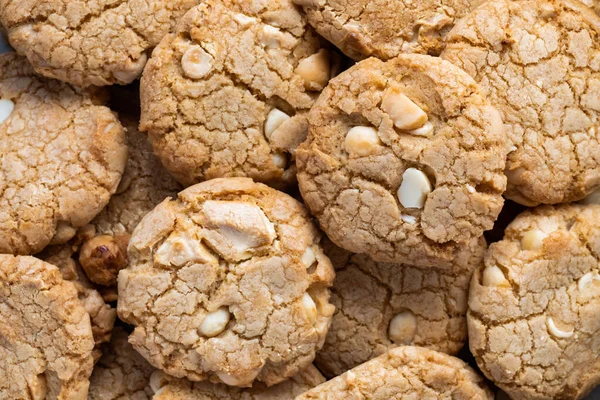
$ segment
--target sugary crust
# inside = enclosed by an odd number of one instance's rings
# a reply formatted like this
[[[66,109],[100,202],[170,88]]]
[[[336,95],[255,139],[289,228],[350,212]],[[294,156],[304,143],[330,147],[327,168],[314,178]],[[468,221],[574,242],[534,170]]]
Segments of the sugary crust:
[[[0,400],[29,399],[35,395],[39,398],[79,400],[86,400],[93,363],[92,351],[94,343],[89,316],[77,296],[77,292],[72,283],[63,280],[57,268],[33,257],[14,257],[10,255],[0,255]]]
[[[476,374],[469,366],[460,359],[438,352],[418,347],[409,346],[395,348],[381,356],[359,366],[297,397],[296,400],[320,399],[325,400],[344,400],[348,399],[359,400],[386,400],[394,398],[437,399],[493,399],[493,395],[481,377]]]
[[[506,197],[525,205],[554,204],[580,200],[600,186],[600,145],[598,140],[600,73],[600,18],[576,0],[546,0],[495,0],[484,4],[458,23],[447,37],[448,45],[442,56],[465,70],[489,92],[490,101],[497,106],[503,117],[510,143],[513,147],[508,157],[506,171],[509,181]]]
[[[37,72],[47,77],[58,79],[78,86],[128,84],[140,76],[148,57],[148,53],[189,9],[198,4],[198,0],[90,0],[84,1],[62,0],[49,1],[37,0],[0,0],[0,23],[7,29],[12,46],[21,54],[27,57]]]
[[[0,99],[12,101],[15,106],[11,114],[0,126],[0,152],[2,159],[0,166],[0,252],[15,254],[35,254],[47,245],[65,243],[75,234],[76,229],[88,223],[105,206],[116,189],[125,166],[127,154],[123,128],[108,108],[97,105],[101,100],[99,92],[78,90],[60,82],[36,77],[27,61],[13,53],[0,55]]]
[[[214,382],[226,381],[237,386],[248,386],[255,378],[270,386],[294,375],[313,361],[316,350],[323,344],[333,311],[328,301],[330,286],[334,277],[333,268],[319,246],[319,233],[300,204],[289,196],[246,178],[213,179],[180,192],[178,199],[163,202],[144,218],[135,231],[129,245],[129,267],[120,272],[118,312],[121,319],[136,326],[129,342],[154,366],[176,377],[186,377],[194,381],[210,380]],[[230,319],[214,337],[208,337],[200,330],[208,314],[223,308],[227,308]],[[233,208],[265,216],[256,226],[229,211],[219,215],[218,207]],[[303,307],[303,299],[308,293],[316,305],[316,315],[312,321]],[[261,224],[271,225],[273,230],[263,242],[258,233],[263,231]],[[314,257],[308,267],[301,260],[309,247]]]
[[[580,399],[600,382],[600,281],[599,273],[600,257],[600,205],[566,205],[556,207],[544,206],[523,213],[508,227],[503,240],[490,246],[483,267],[474,275],[470,290],[468,320],[470,349],[483,372],[495,383],[514,398],[525,399]],[[509,284],[505,286],[483,285],[482,276],[484,269],[499,267]],[[524,250],[525,233],[538,230],[546,236],[538,250]]]
[[[319,220],[321,227],[337,245],[355,253],[365,253],[375,260],[425,266],[451,260],[457,244],[479,236],[492,226],[503,205],[502,193],[507,181],[503,173],[506,152],[504,131],[497,111],[488,103],[480,89],[468,75],[449,63],[436,58],[420,55],[403,55],[387,62],[372,58],[361,62],[331,81],[310,113],[309,138],[297,150],[298,179],[303,198],[311,211]],[[427,113],[433,128],[432,137],[418,136],[396,129],[390,116],[380,108],[386,89],[396,86]],[[423,209],[409,209],[401,206],[397,194],[407,168],[417,168],[427,175],[434,188],[427,198]],[[345,151],[345,138],[351,127],[369,125],[377,129],[379,144],[371,155],[360,157]],[[407,216],[414,222],[406,222],[402,216]]]

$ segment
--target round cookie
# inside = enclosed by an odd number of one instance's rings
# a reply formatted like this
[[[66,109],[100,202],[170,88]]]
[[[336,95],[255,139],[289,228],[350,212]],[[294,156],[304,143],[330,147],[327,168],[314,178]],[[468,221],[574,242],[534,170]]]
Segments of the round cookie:
[[[336,279],[332,288],[331,303],[337,308],[323,348],[318,352],[315,363],[326,376],[334,377],[384,353],[394,347],[404,345],[415,345],[454,355],[458,353],[465,344],[467,336],[467,324],[466,320],[468,289],[473,272],[482,262],[486,247],[485,239],[472,239],[468,246],[462,246],[456,252],[455,260],[449,265],[421,268],[405,265],[376,263],[364,255],[353,255],[332,245],[324,245],[325,253],[329,255],[336,270]]]
[[[116,117],[107,107],[97,105],[101,100],[100,92],[78,90],[60,82],[36,77],[26,60],[13,53],[0,55],[0,153],[2,157],[0,164],[0,253],[23,254],[35,254],[49,244],[65,243],[74,236],[76,229],[86,224],[100,212],[116,189],[125,166],[127,155],[123,129]]]
[[[37,73],[79,86],[99,86],[130,83],[140,76],[149,56],[149,52],[190,8],[198,4],[199,0],[99,0],[83,1],[61,0],[52,1],[36,0],[26,1],[0,0],[0,23],[6,28],[10,42],[17,52],[27,57]]]
[[[312,26],[322,35],[338,47],[351,58],[360,60],[373,56],[380,59],[388,60],[402,53],[416,53],[438,55],[443,49],[445,36],[457,20],[464,16],[482,2],[482,0],[453,0],[441,2],[437,0],[400,1],[382,0],[293,0],[297,4],[302,5]]]
[[[600,186],[600,146],[597,135],[599,129],[600,105],[598,94],[600,87],[600,18],[576,0],[493,0],[478,8],[458,23],[447,37],[448,46],[441,56],[462,68],[488,91],[490,100],[502,114],[511,147],[506,166],[508,188],[505,197],[528,206],[569,202],[580,200]]]
[[[193,381],[209,380],[235,386],[248,386],[256,380],[271,386],[293,376],[312,362],[316,352],[323,344],[334,311],[328,300],[334,272],[330,262],[319,247],[320,235],[301,204],[287,195],[246,178],[223,178],[201,183],[179,193],[178,199],[164,201],[145,217],[135,230],[129,245],[129,268],[120,271],[118,313],[120,318],[136,327],[128,341],[153,365],[176,377],[186,377]]]
[[[322,399],[331,400],[344,400],[348,399],[359,400],[417,399],[493,399],[493,394],[487,387],[483,379],[478,375],[465,363],[460,359],[435,351],[413,346],[396,348],[337,377],[297,397],[296,400]]]
[[[483,266],[474,275],[470,289],[468,319],[469,344],[480,368],[494,383],[515,399],[580,399],[600,382],[600,260],[600,205],[565,205],[556,207],[546,206],[522,213],[508,226],[503,240],[490,246]]]
[[[307,23],[303,14],[290,0],[257,1],[237,0],[207,0],[186,14],[174,34],[166,36],[153,53],[141,81],[142,118],[140,128],[148,133],[156,153],[169,171],[186,186],[211,178],[241,176],[278,186],[284,186],[295,183],[295,149],[306,137],[307,124],[306,114],[336,68],[335,55]]]
[[[467,74],[445,61],[425,55],[402,55],[387,62],[372,58],[359,63],[331,81],[310,113],[309,138],[297,150],[298,179],[303,198],[322,228],[337,245],[355,253],[365,253],[376,261],[402,263],[418,266],[428,266],[452,259],[456,247],[491,228],[502,207],[506,178],[503,173],[506,153],[504,132],[499,114],[486,100],[482,91]]]
[[[77,297],[77,292],[72,284],[63,280],[57,268],[36,258],[6,255],[0,255],[0,400],[27,399],[55,399],[86,400],[93,363],[92,352],[94,344],[90,319],[83,306]]]
[[[228,386],[221,384],[215,384],[207,382],[191,382],[187,380],[177,380],[173,382],[165,381],[166,385],[161,387],[157,390],[153,400],[210,400],[214,399],[241,400],[294,400],[296,396],[301,394],[325,381],[325,379],[317,369],[312,365],[289,379],[274,386],[268,387],[261,383],[257,383],[251,388],[245,389]]]

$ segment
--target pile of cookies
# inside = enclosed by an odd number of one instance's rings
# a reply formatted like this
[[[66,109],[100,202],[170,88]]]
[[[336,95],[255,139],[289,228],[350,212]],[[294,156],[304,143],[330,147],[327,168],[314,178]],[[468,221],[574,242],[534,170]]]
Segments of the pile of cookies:
[[[374,0],[0,0],[0,26],[14,50],[0,55],[0,400],[348,399],[582,399],[600,382],[600,2],[596,0]]]

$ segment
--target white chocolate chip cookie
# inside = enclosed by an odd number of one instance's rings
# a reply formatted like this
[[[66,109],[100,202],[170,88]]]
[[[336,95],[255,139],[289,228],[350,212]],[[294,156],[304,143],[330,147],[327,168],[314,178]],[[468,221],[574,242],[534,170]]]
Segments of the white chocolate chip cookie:
[[[298,179],[303,198],[322,228],[337,245],[355,253],[364,253],[377,261],[400,263],[426,267],[451,260],[457,247],[491,228],[503,205],[502,194],[507,183],[503,173],[506,153],[503,124],[498,113],[485,98],[484,94],[467,74],[445,61],[425,55],[403,55],[386,62],[372,58],[359,63],[331,81],[310,113],[309,138],[297,150]]]
[[[92,351],[94,343],[89,316],[77,296],[77,292],[72,283],[64,281],[56,267],[32,257],[0,255],[0,400],[28,399],[39,400],[50,399],[86,400],[93,363]]]
[[[149,52],[175,24],[186,11],[198,4],[199,0],[88,0],[84,1],[64,0],[47,1],[43,0],[33,0],[24,2],[20,0],[0,0],[0,23],[7,29],[10,42],[19,53],[26,56],[38,73],[79,86],[123,84],[130,83],[140,76],[149,56]]]
[[[280,187],[295,183],[296,176],[294,160],[296,147],[307,137],[306,113],[337,68],[336,56],[307,23],[301,10],[289,0],[206,0],[185,15],[174,34],[166,36],[154,52],[143,75],[141,86],[142,111],[141,128],[148,133],[156,153],[168,170],[185,186],[213,178],[241,176]]]
[[[412,346],[396,348],[337,377],[297,397],[296,400],[309,400],[313,399],[328,400],[378,400],[401,399],[467,399],[492,400],[493,396],[483,379],[465,363],[460,359],[428,349]]]
[[[600,143],[598,136],[600,119],[600,18],[576,0],[494,0],[486,3],[461,20],[447,36],[448,45],[441,57],[462,68],[489,92],[489,99],[499,109],[504,121],[511,149],[506,166],[508,181],[507,198],[528,206],[563,203],[580,200],[600,187]]]
[[[289,196],[246,178],[224,178],[201,183],[179,193],[178,199],[164,201],[145,217],[135,230],[129,245],[129,268],[120,271],[118,311],[120,318],[136,327],[129,340],[151,364],[171,375],[197,381],[208,380],[241,387],[250,386],[255,379],[271,386],[293,376],[312,362],[316,352],[323,344],[334,308],[329,302],[329,288],[335,275],[330,262],[319,246],[320,235],[302,206]]]
[[[442,264],[426,268],[374,262],[364,255],[352,255],[332,245],[324,245],[326,254],[330,256],[336,271],[331,300],[336,309],[324,346],[317,355],[315,363],[326,376],[334,377],[397,346],[415,345],[454,355],[463,347],[467,337],[467,324],[466,320],[468,289],[473,272],[482,262],[486,247],[485,239],[472,239],[468,246],[460,247],[453,262],[448,265]]]
[[[117,188],[126,163],[127,151],[123,129],[116,117],[108,108],[98,105],[102,99],[98,90],[79,90],[57,81],[36,77],[26,60],[12,52],[0,56],[0,253],[21,254],[35,254],[49,244],[62,244],[72,238],[78,228],[86,224],[100,212]]]
[[[600,253],[600,205],[565,205],[556,207],[544,206],[522,213],[508,226],[503,240],[490,246],[483,266],[473,276],[469,298],[468,327],[470,348],[484,374],[514,399],[580,399],[600,382]]]

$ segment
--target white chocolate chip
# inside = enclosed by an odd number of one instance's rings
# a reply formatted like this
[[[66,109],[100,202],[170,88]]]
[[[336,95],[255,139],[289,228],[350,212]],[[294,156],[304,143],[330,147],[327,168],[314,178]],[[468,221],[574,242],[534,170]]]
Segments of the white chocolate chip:
[[[331,68],[328,50],[322,49],[317,53],[312,55],[300,61],[294,72],[303,79],[305,88],[310,91],[321,91],[328,84],[330,77],[330,70]]]
[[[182,58],[182,67],[186,76],[192,79],[200,79],[206,76],[212,69],[213,58],[203,49],[199,46],[195,45],[186,51]]]
[[[513,146],[510,147],[508,152],[509,154],[518,150],[518,148],[517,147],[513,145]]]
[[[226,327],[230,320],[230,313],[227,307],[220,307],[219,309],[206,315],[200,326],[199,330],[201,334],[207,337],[213,337],[219,335]]]
[[[12,113],[14,109],[14,104],[11,100],[5,99],[0,99],[0,124],[2,123],[9,118]]]
[[[407,131],[409,133],[415,136],[421,136],[426,137],[431,136],[434,127],[432,123],[428,121],[423,127],[416,129]]]
[[[409,131],[413,131],[424,127],[428,121],[428,116],[420,107],[400,91],[400,89],[396,87],[390,87],[384,95],[382,103],[382,110],[390,116],[394,122],[394,125],[399,129]]]
[[[181,235],[175,234],[168,238],[158,249],[155,254],[155,262],[167,266],[173,265],[179,267],[183,266],[189,263],[197,262],[201,263],[216,262],[215,257],[201,244],[199,240],[194,239],[185,234]]]
[[[467,185],[466,187],[468,192],[472,194],[476,193],[476,189],[471,185]]]
[[[287,158],[285,154],[283,153],[275,153],[271,156],[273,162],[275,166],[279,168],[284,169],[287,167]]]
[[[136,79],[141,75],[146,64],[148,60],[148,56],[146,53],[142,53],[139,59],[129,63],[128,67],[123,70],[119,71],[114,71],[113,76],[121,83],[127,84],[130,83]]]
[[[221,381],[227,385],[232,386],[238,386],[242,387],[247,386],[253,382],[256,377],[260,373],[261,369],[257,369],[247,373],[243,375],[232,375],[227,373],[223,371],[217,371],[216,374]]]
[[[578,281],[578,290],[583,291],[588,285],[594,281],[600,281],[600,275],[596,272],[589,272],[581,277]]]
[[[169,378],[163,371],[159,370],[155,370],[150,376],[149,385],[151,389],[154,393],[158,393],[160,389],[161,389],[169,383]]]
[[[281,42],[282,32],[277,28],[270,25],[265,25],[262,32],[261,39],[261,44],[267,49],[276,49],[281,47]]]
[[[307,247],[304,253],[301,258],[301,261],[307,268],[313,265],[316,261],[316,257],[314,252],[310,246],[308,247]]]
[[[317,307],[314,301],[311,296],[307,293],[305,293],[302,298],[301,300],[302,304],[302,306],[307,316],[307,317],[311,324],[315,323],[317,319]]]
[[[574,331],[573,330],[569,331],[564,331],[558,328],[555,323],[552,317],[548,317],[546,323],[547,323],[547,327],[551,335],[552,335],[557,338],[569,338],[574,335]]]
[[[271,140],[273,133],[282,125],[286,122],[292,118],[289,115],[276,108],[272,109],[267,116],[264,127],[264,133],[268,140]]]
[[[401,345],[407,345],[412,343],[415,337],[417,328],[417,320],[415,315],[410,311],[406,311],[396,315],[391,321],[389,326],[388,333],[390,340],[396,344]]]
[[[28,379],[28,386],[31,397],[32,400],[42,400],[46,399],[47,391],[47,385],[46,378],[44,374],[40,374]]]
[[[529,231],[522,237],[521,241],[521,245],[524,250],[530,250],[528,251],[538,250],[542,249],[544,239],[549,235],[539,230],[535,229],[530,231]]]
[[[485,268],[482,275],[482,286],[503,287],[510,287],[510,284],[506,278],[502,270],[496,265],[492,265]]]
[[[240,13],[236,13],[233,18],[237,22],[243,27],[247,27],[251,25],[256,24],[257,22],[256,18],[250,17]]]
[[[415,225],[417,221],[416,217],[408,215],[401,215],[401,217],[402,221],[411,225]]]
[[[370,155],[374,152],[381,142],[380,141],[378,133],[374,128],[361,126],[357,126],[350,129],[346,136],[344,144],[346,150],[348,154],[361,156],[362,157]]]
[[[403,175],[403,180],[398,192],[398,198],[403,207],[408,208],[420,209],[424,206],[427,196],[432,190],[431,184],[427,176],[420,170],[413,168],[407,169]]]

